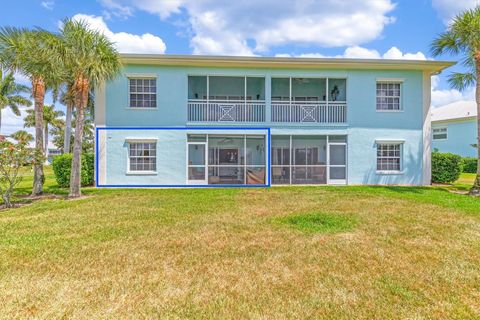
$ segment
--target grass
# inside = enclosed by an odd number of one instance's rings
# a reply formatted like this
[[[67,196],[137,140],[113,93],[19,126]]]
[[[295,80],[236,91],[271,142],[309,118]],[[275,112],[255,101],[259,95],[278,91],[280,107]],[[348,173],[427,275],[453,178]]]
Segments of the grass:
[[[125,190],[85,189],[88,197],[78,200],[47,199],[11,210],[0,210],[0,318],[74,318],[78,319],[161,318],[265,318],[388,319],[392,318],[441,319],[480,318],[480,200],[448,191],[448,187],[420,188],[396,187],[285,187],[265,189],[167,189]],[[46,189],[50,192],[66,192],[57,188],[49,174]],[[28,179],[20,188],[28,195]]]
[[[289,226],[306,233],[335,233],[349,231],[356,225],[357,222],[354,215],[346,215],[318,212],[313,212],[315,213],[296,214],[278,218],[275,221],[281,224]]]
[[[453,185],[456,189],[463,190],[468,190],[471,188],[473,183],[476,176],[476,174],[472,173],[462,173],[460,177]]]

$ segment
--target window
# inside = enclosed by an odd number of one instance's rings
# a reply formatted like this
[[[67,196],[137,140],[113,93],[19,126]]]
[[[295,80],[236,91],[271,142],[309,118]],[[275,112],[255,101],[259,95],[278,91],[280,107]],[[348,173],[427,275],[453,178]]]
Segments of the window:
[[[377,83],[376,88],[376,109],[380,111],[396,111],[401,110],[400,96],[401,96],[401,83]]]
[[[156,142],[129,142],[129,171],[135,172],[140,171],[156,172]]]
[[[440,127],[438,128],[433,128],[433,140],[446,140],[448,137],[448,132],[447,127]]]
[[[132,108],[156,108],[156,78],[129,78],[129,94],[130,100],[129,106]]]
[[[377,171],[401,171],[401,144],[377,144]]]

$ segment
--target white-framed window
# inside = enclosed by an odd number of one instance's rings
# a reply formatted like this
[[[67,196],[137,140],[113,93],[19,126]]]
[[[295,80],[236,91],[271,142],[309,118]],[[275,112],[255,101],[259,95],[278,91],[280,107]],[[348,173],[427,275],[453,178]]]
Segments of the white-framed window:
[[[397,172],[401,171],[402,161],[402,143],[377,143],[377,171],[390,172]]]
[[[127,79],[129,80],[129,108],[157,108],[156,93],[156,78],[132,78]]]
[[[446,126],[445,127],[441,127],[433,128],[433,140],[444,140],[448,139],[448,130]]]
[[[401,83],[397,82],[377,82],[376,87],[376,111],[397,111],[401,110]]]
[[[137,142],[131,141],[128,143],[129,151],[129,161],[128,170],[131,172],[156,172],[156,142]]]

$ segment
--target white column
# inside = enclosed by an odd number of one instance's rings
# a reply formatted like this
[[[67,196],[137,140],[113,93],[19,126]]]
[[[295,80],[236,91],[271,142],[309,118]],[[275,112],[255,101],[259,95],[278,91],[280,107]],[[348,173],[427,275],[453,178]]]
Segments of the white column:
[[[423,161],[422,165],[423,169],[423,185],[431,185],[431,75],[429,71],[424,71],[423,74]]]

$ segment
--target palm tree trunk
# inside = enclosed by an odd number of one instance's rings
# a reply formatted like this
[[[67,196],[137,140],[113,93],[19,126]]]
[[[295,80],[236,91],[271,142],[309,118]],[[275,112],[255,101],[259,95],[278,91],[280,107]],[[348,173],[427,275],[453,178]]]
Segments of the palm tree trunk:
[[[475,180],[473,185],[470,191],[470,195],[480,196],[480,53],[478,53],[475,60],[476,64],[476,92],[477,114],[477,172]]]
[[[70,149],[71,129],[72,117],[73,109],[73,105],[70,103],[67,104],[66,115],[65,127],[64,136],[64,145],[63,152],[66,153],[70,153]]]
[[[37,77],[32,80],[32,91],[34,100],[35,120],[35,141],[36,157],[34,165],[34,179],[33,183],[32,196],[36,196],[42,194],[43,192],[44,175],[43,168],[43,160],[44,156],[43,141],[44,140],[43,133],[44,126],[43,123],[43,110],[45,94],[45,86],[44,79],[40,77]]]
[[[75,104],[77,109],[74,140],[72,164],[70,182],[70,192],[69,197],[77,197],[81,196],[81,158],[83,138],[84,116],[85,109],[88,103],[89,81],[85,77],[81,76],[76,79],[75,86]]]
[[[48,159],[49,154],[48,147],[49,138],[48,135],[48,124],[46,124],[45,127],[44,131],[44,135],[45,147],[44,145],[45,151],[45,164],[49,164]]]

